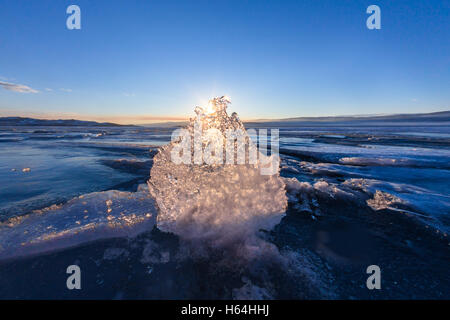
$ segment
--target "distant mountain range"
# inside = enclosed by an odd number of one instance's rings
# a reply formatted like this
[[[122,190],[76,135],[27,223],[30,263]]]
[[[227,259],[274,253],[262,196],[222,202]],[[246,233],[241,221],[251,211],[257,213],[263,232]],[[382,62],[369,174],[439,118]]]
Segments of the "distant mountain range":
[[[264,119],[245,122],[250,125],[253,124],[269,123],[273,125],[287,126],[286,125],[292,126],[304,124],[311,125],[341,124],[366,125],[387,124],[387,123],[403,125],[413,123],[441,123],[446,122],[450,124],[450,111],[444,111],[440,112],[428,113],[406,114],[378,115],[360,116],[340,116],[318,117],[300,117],[280,119]]]
[[[19,117],[0,117],[0,126],[76,126],[99,127],[114,127],[123,126],[118,124],[106,122],[101,123],[93,121],[73,120],[75,119],[65,120],[52,120],[38,119]]]
[[[450,125],[450,111],[444,111],[440,112],[428,113],[407,114],[375,115],[336,116],[320,117],[299,117],[279,119],[261,119],[244,121],[247,127],[257,127],[262,125],[267,126],[277,126],[281,127],[286,126],[307,125],[311,126],[330,125],[381,125],[386,124],[397,125],[410,125],[418,123],[429,123],[440,124],[444,123]],[[177,127],[186,125],[189,121],[181,121],[177,122],[168,122],[147,124],[143,126],[156,127]]]
[[[378,115],[360,116],[340,116],[318,117],[299,117],[279,119],[264,119],[244,121],[248,126],[260,126],[263,122],[265,125],[276,126],[317,125],[325,125],[329,124],[338,125],[359,125],[394,124],[402,125],[418,123],[448,123],[450,126],[450,111],[441,111],[443,112],[408,114]],[[49,120],[18,117],[0,117],[0,126],[76,126],[99,127],[113,127],[126,126],[113,123],[77,120],[72,119],[68,120]],[[155,123],[142,126],[157,127],[175,127],[187,125],[187,121]]]

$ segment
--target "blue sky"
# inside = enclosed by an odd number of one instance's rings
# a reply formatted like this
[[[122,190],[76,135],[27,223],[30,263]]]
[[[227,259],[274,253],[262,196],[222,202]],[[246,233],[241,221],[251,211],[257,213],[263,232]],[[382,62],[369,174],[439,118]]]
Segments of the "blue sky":
[[[231,109],[245,119],[360,114],[430,112],[450,109],[450,1],[310,0],[283,1],[263,0],[197,0],[193,1],[149,0],[92,1],[80,0],[1,0],[0,8],[0,85],[0,115],[26,115],[44,117],[71,117],[132,123],[184,118],[193,114],[194,105],[203,105],[210,97],[227,94],[233,101]],[[71,3],[81,7],[81,30],[67,30],[66,25],[66,9]],[[366,29],[366,7],[376,3],[381,9],[381,30]],[[27,87],[12,87],[8,84],[21,85]]]

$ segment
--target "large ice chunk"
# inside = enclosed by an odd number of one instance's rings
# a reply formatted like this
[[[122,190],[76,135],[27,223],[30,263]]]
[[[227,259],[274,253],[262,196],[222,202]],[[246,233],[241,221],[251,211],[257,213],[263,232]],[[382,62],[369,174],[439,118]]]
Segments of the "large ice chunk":
[[[221,136],[225,137],[228,130],[242,130],[246,143],[247,151],[243,165],[236,162],[232,164],[225,162],[226,152],[223,152],[223,163],[195,163],[194,148],[190,149],[192,153],[189,158],[193,159],[193,163],[175,163],[171,157],[173,149],[180,147],[181,139],[176,140],[161,148],[155,157],[150,179],[148,183],[150,192],[155,198],[159,208],[157,225],[161,230],[172,232],[185,239],[210,239],[218,243],[255,233],[258,229],[270,229],[280,221],[287,207],[287,200],[284,182],[280,177],[278,166],[273,174],[267,175],[263,174],[261,169],[268,161],[261,162],[261,159],[267,159],[258,151],[257,161],[251,163],[250,149],[256,146],[249,137],[242,123],[234,112],[230,117],[226,112],[227,104],[231,101],[226,97],[212,99],[207,109],[196,108],[197,117],[191,120],[186,129],[195,145],[195,128],[199,122],[203,133],[209,131],[207,135],[203,134],[200,140],[202,150],[206,150],[210,141]],[[234,148],[239,149],[237,142]],[[222,144],[225,148],[226,141]]]

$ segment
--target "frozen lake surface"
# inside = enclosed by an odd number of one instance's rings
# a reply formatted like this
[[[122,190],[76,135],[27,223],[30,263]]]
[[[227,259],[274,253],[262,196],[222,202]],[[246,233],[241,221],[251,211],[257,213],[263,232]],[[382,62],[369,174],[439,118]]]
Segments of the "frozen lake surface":
[[[289,202],[285,217],[273,230],[265,230],[244,244],[253,254],[244,259],[235,247],[226,248],[206,247],[193,254],[196,249],[173,234],[154,229],[157,208],[145,185],[158,147],[169,142],[173,128],[135,127],[0,127],[0,298],[240,298],[357,298],[369,299],[398,298],[449,298],[450,284],[448,269],[450,252],[450,125],[398,126],[342,126],[334,125],[292,127],[285,124],[280,130],[281,175],[284,179]],[[85,284],[81,292],[65,290],[66,266],[77,263],[83,270]],[[366,267],[372,264],[380,265],[383,276],[381,292],[370,291],[365,287]],[[270,128],[270,124],[262,123],[251,127]]]

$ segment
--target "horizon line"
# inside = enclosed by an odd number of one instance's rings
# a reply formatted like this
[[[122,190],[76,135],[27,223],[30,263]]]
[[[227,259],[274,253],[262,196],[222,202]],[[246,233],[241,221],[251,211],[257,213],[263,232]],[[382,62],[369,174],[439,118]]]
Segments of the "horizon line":
[[[79,114],[42,114],[30,112],[31,113],[15,113],[18,115],[13,115],[9,112],[6,114],[0,110],[0,118],[29,118],[41,120],[65,120],[92,121],[102,123],[110,123],[124,125],[139,125],[163,123],[180,122],[189,121],[190,117],[166,116],[150,116],[146,115],[140,116],[127,115],[119,116],[100,116],[90,115],[83,116]],[[244,122],[250,122],[271,121],[295,119],[310,119],[333,118],[353,118],[376,117],[410,115],[421,115],[442,113],[446,112],[450,112],[450,109],[440,111],[426,112],[416,113],[418,112],[404,113],[391,113],[369,114],[332,115],[324,116],[297,116],[274,118],[240,118]]]

